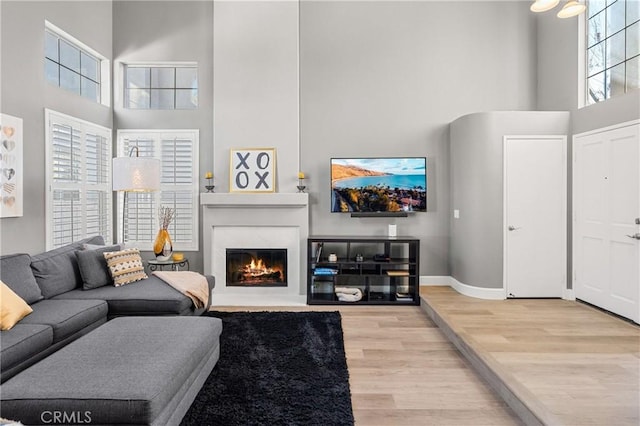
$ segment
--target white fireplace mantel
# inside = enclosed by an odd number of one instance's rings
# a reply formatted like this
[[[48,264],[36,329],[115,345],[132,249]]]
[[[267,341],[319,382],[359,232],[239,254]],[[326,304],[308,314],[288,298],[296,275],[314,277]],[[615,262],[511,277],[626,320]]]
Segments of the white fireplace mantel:
[[[205,273],[215,276],[216,282],[212,300],[212,306],[249,306],[278,305],[282,306],[304,304],[306,292],[306,278],[307,240],[309,233],[309,197],[307,193],[201,193],[200,202],[202,206],[204,263]],[[252,287],[227,287],[226,282],[226,273],[223,258],[224,249],[239,243],[248,244],[255,248],[260,248],[264,244],[269,245],[271,240],[275,246],[288,247],[288,262],[291,273],[288,273],[288,284],[287,288],[275,287],[256,288]]]
[[[200,203],[206,207],[239,207],[243,206],[248,207],[271,207],[275,208],[280,207],[303,207],[308,206],[308,193],[202,193]]]

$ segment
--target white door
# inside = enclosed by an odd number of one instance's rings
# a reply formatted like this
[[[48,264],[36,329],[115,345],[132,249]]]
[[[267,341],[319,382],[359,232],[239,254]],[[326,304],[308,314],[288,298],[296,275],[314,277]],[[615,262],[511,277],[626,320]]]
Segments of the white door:
[[[574,269],[574,289],[576,298],[580,299],[640,323],[640,150],[639,123],[635,123],[605,130],[576,135],[574,139],[574,245],[573,249]]]
[[[504,143],[504,278],[507,297],[562,297],[566,282],[566,178],[567,174],[566,149],[566,136],[504,136]]]

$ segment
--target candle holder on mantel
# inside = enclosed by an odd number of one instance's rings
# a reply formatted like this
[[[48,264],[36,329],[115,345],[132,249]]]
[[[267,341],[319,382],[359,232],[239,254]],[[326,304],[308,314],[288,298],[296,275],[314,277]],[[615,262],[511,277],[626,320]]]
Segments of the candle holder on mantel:
[[[207,172],[205,175],[205,178],[209,184],[205,185],[205,189],[207,190],[207,193],[213,193],[215,187],[212,182],[213,178],[213,174],[211,172]]]
[[[298,174],[298,178],[299,182],[297,186],[298,192],[300,193],[304,193],[306,188],[305,184],[304,186],[304,181],[305,177],[304,173],[300,172]]]

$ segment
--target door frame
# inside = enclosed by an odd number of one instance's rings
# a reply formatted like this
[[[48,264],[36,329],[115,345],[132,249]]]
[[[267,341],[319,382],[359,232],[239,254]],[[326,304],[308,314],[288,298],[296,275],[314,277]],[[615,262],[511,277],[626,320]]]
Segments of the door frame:
[[[562,221],[562,232],[564,236],[562,243],[562,262],[565,266],[564,277],[564,284],[560,292],[563,299],[571,299],[567,288],[568,284],[568,271],[569,266],[567,262],[568,256],[568,222],[570,219],[568,216],[568,189],[567,185],[568,179],[567,135],[556,134],[558,135],[503,135],[503,221],[502,225],[503,243],[503,290],[506,298],[508,298],[507,274],[508,256],[508,242],[507,233],[508,221],[507,212],[508,208],[507,199],[507,187],[508,183],[507,174],[507,144],[510,140],[535,139],[540,139],[555,140],[562,144],[563,162],[562,160],[563,168],[562,172],[563,180],[561,183],[562,195],[562,215],[566,219]]]

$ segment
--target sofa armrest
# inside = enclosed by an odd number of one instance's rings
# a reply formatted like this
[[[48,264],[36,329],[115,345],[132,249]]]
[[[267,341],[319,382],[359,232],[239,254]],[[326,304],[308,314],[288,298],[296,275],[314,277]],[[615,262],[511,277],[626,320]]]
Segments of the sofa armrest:
[[[204,308],[196,310],[195,315],[201,315],[209,310],[211,306],[213,294],[213,290],[215,287],[215,277],[211,275],[205,275],[208,285],[209,289],[209,293],[208,304]]]

